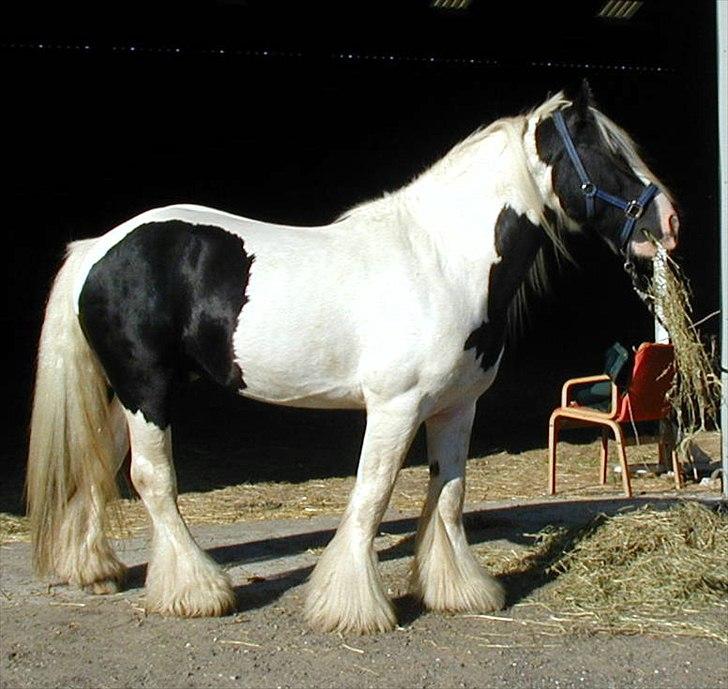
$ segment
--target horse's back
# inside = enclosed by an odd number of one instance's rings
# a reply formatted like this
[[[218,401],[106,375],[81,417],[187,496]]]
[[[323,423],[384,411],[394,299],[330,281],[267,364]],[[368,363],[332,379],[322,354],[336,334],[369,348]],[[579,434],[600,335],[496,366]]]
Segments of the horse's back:
[[[145,212],[97,239],[83,242],[84,266],[76,280],[76,308],[86,336],[97,355],[115,392],[128,409],[141,411],[160,426],[168,422],[169,393],[177,380],[191,369],[234,391],[270,401],[308,406],[358,406],[360,396],[355,379],[355,345],[349,318],[350,297],[344,283],[352,270],[338,233],[328,229],[273,225],[198,206],[170,206]],[[253,381],[250,390],[246,376],[248,367]]]

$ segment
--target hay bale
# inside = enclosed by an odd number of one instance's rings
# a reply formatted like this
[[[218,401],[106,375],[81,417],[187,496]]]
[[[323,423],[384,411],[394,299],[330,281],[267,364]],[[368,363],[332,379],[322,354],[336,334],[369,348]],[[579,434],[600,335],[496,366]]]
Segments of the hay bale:
[[[549,607],[602,630],[625,633],[675,634],[712,637],[728,644],[728,568],[728,517],[697,502],[684,501],[664,511],[648,506],[611,517],[601,516],[575,536],[573,548],[550,566],[549,571],[558,576],[540,600]]]

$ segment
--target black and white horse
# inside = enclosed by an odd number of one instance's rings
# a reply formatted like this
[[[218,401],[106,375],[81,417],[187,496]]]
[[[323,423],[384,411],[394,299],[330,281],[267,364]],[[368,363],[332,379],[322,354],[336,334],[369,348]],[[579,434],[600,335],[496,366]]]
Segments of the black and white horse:
[[[560,233],[589,226],[620,254],[636,280],[655,252],[655,240],[671,251],[677,241],[678,217],[667,192],[640,159],[629,136],[592,105],[585,90],[572,100],[560,93],[524,115],[498,120],[458,144],[441,160],[405,188],[350,210],[333,224],[320,227],[277,226],[194,205],[176,205],[147,211],[97,238],[72,243],[51,291],[41,337],[32,423],[27,485],[36,572],[100,593],[117,591],[125,572],[104,535],[104,508],[116,494],[116,474],[130,447],[132,480],[152,519],[153,541],[146,582],[147,609],[184,616],[222,615],[234,608],[235,599],[228,576],[196,545],[178,511],[171,447],[172,402],[178,383],[191,373],[201,374],[248,398],[297,407],[365,409],[368,417],[355,485],[337,533],[322,555],[307,585],[305,616],[315,629],[369,632],[392,629],[396,617],[378,573],[373,541],[409,444],[422,422],[426,424],[431,483],[418,528],[411,587],[430,610],[489,611],[504,605],[503,587],[480,567],[468,548],[462,520],[466,457],[477,398],[493,383],[501,360],[509,314],[522,285],[537,268],[541,249],[550,242],[561,246]]]

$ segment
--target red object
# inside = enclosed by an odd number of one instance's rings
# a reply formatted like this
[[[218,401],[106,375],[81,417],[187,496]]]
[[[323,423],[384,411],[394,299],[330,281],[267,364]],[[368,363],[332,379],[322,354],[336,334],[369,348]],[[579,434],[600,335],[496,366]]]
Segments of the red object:
[[[666,398],[674,377],[674,350],[671,344],[642,343],[636,352],[630,382],[626,393],[621,394],[615,384],[611,381],[611,405],[607,412],[576,404],[571,398],[572,389],[577,385],[611,380],[606,374],[570,379],[563,384],[561,406],[552,413],[549,424],[549,491],[553,496],[556,491],[556,451],[559,430],[563,427],[597,425],[602,427],[602,447],[601,482],[606,484],[608,443],[608,430],[612,431],[618,446],[622,471],[623,486],[627,497],[632,495],[623,434],[620,424],[665,419],[669,416],[670,408]],[[671,453],[676,487],[681,488],[681,467],[674,448]],[[662,437],[659,446],[661,465],[667,450]]]

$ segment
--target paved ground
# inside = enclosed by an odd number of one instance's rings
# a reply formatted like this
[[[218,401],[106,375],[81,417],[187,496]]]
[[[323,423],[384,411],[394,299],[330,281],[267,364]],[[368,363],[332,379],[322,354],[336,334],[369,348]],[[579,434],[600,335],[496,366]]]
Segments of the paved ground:
[[[401,627],[391,633],[365,638],[308,632],[300,617],[302,585],[315,561],[317,551],[329,541],[337,521],[332,518],[244,523],[193,528],[198,541],[226,566],[238,591],[238,613],[221,619],[181,620],[144,615],[142,585],[148,550],[143,538],[118,543],[121,558],[131,567],[130,588],[114,597],[92,597],[64,587],[47,588],[32,579],[27,543],[3,544],[0,580],[0,684],[4,687],[566,687],[693,687],[700,689],[728,687],[728,652],[725,646],[709,640],[658,639],[649,637],[579,637],[561,632],[558,621],[523,604],[533,590],[546,582],[536,574],[507,581],[509,608],[491,618],[437,615],[424,612],[404,593],[411,543],[401,538],[414,531],[414,517],[389,512],[377,543],[385,581],[398,606]],[[582,524],[599,512],[612,513],[628,504],[622,499],[596,501],[476,505],[468,514],[470,541],[496,548],[511,548],[548,524]]]

